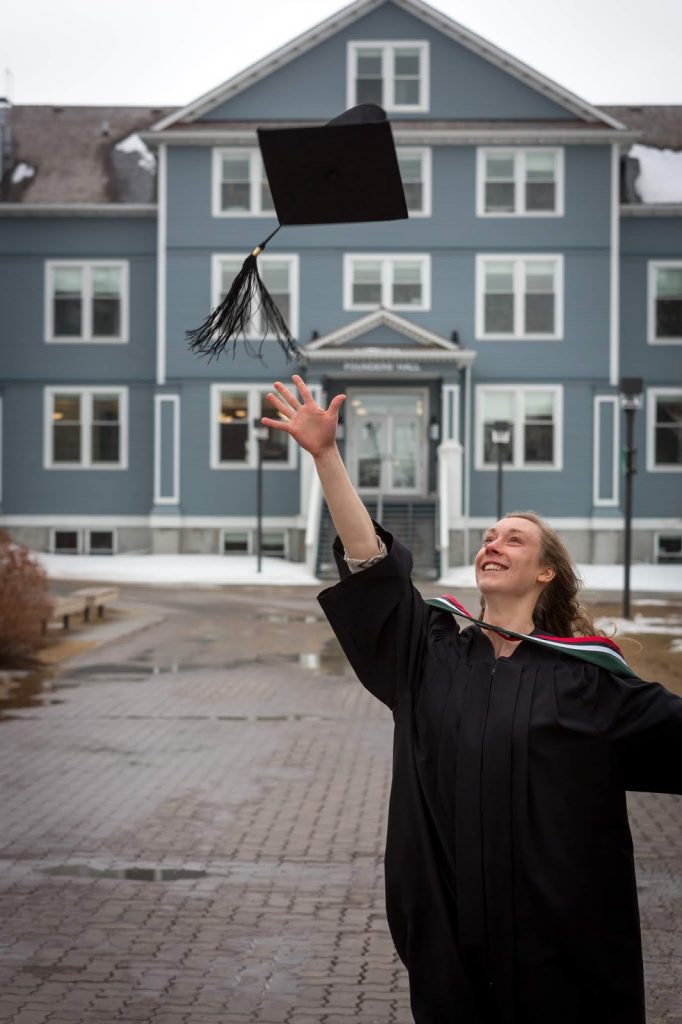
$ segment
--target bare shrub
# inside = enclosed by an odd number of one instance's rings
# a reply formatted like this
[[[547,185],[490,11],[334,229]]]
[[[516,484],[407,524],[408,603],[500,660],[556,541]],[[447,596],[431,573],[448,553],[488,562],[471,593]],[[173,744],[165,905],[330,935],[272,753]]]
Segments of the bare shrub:
[[[36,667],[41,664],[35,653],[45,644],[42,629],[44,620],[50,616],[51,600],[48,594],[48,583],[47,574],[33,558],[27,548],[13,542],[7,532],[0,530],[0,668],[16,669]]]

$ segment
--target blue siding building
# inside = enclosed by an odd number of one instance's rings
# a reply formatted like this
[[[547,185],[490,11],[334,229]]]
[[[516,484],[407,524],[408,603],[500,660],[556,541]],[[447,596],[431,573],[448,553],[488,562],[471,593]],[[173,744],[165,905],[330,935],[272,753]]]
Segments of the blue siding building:
[[[635,480],[634,557],[641,561],[682,560],[682,179],[677,202],[649,203],[638,190],[629,148],[634,142],[682,148],[682,116],[662,118],[660,108],[596,108],[418,0],[359,0],[183,109],[7,107],[0,110],[0,423],[2,428],[0,525],[34,549],[94,552],[238,552],[254,550],[258,447],[253,432],[272,382],[300,371],[322,402],[346,392],[340,441],[349,473],[369,507],[413,543],[419,570],[428,575],[468,560],[496,512],[497,456],[492,424],[506,421],[510,440],[504,447],[504,510],[535,508],[561,530],[578,561],[612,562],[623,557],[620,377],[643,378],[642,410],[637,417],[638,474]],[[363,100],[382,104],[391,119],[410,216],[406,222],[283,228],[259,260],[262,274],[303,351],[301,364],[287,364],[276,341],[264,341],[262,363],[241,351],[209,363],[189,353],[185,336],[223,296],[246,254],[277,225],[256,141],[257,126],[322,123]],[[278,431],[263,442],[265,550],[327,571],[328,524],[311,460]]]

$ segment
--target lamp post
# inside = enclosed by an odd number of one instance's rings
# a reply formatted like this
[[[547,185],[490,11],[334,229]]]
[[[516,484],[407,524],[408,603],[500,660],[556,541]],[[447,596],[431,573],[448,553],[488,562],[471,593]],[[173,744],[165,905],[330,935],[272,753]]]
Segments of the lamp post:
[[[636,410],[642,407],[642,392],[643,382],[641,378],[620,378],[620,393],[621,407],[625,414],[625,445],[623,449],[625,485],[624,492],[624,568],[623,617],[627,619],[630,617],[630,583],[632,516],[632,480],[636,471],[634,439],[634,418]]]
[[[503,448],[510,444],[511,436],[511,424],[506,421],[495,421],[492,425],[492,430],[491,439],[496,448],[497,472],[497,519],[500,520],[503,514]]]
[[[258,455],[257,464],[257,480],[256,511],[257,519],[256,540],[257,572],[261,573],[262,537],[262,531],[263,497],[262,493],[263,461],[263,443],[267,439],[269,428],[261,424],[260,419],[256,418],[253,422],[252,429],[252,436],[256,442]]]

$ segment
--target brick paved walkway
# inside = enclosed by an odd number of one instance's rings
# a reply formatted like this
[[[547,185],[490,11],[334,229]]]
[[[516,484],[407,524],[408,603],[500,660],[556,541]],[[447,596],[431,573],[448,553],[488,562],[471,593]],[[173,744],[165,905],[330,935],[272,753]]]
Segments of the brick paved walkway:
[[[382,864],[391,757],[391,714],[365,693],[343,661],[310,590],[283,589],[273,594],[246,588],[228,594],[188,591],[149,598],[167,609],[165,622],[72,662],[41,703],[7,711],[0,727],[2,802],[0,910],[3,952],[0,970],[0,1022],[15,1024],[89,1024],[147,1021],[157,1024],[349,1024],[411,1024],[406,975],[395,954],[385,921]],[[637,853],[650,1024],[682,1023],[682,800],[648,795],[629,798]],[[124,876],[131,868],[156,871],[156,881]],[[174,880],[162,874],[177,869],[198,872],[198,877]],[[129,595],[139,605],[145,592],[131,590]]]

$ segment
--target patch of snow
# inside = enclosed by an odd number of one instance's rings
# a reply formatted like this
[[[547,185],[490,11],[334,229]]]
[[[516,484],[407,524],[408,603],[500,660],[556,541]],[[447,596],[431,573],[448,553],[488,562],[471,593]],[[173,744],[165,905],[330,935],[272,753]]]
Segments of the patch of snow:
[[[116,144],[115,149],[126,154],[133,153],[139,154],[139,158],[137,166],[153,174],[156,169],[156,158],[154,155],[137,133],[133,133]]]
[[[634,184],[643,203],[682,203],[682,152],[666,149],[662,149],[635,144],[631,146],[628,155],[637,159],[640,165],[640,172]]]
[[[12,172],[11,179],[12,184],[18,184],[23,181],[31,178],[35,176],[35,168],[23,161],[18,163]]]
[[[672,594],[682,593],[682,572],[679,565],[672,564],[660,565],[659,564],[635,564],[631,568],[631,591],[641,593]],[[622,592],[624,571],[622,565],[614,564],[580,564],[576,566],[586,590]],[[437,581],[439,586],[476,589],[474,566],[464,566],[450,569],[446,576]]]
[[[676,638],[672,640],[670,649],[671,653],[682,653],[682,639]]]
[[[240,584],[288,585],[320,585],[320,581],[309,573],[305,563],[295,563],[272,557],[262,557],[262,573],[256,572],[256,556],[184,555],[64,555],[32,553],[52,579],[79,580],[157,585],[225,586]]]
[[[682,637],[682,623],[679,618],[673,618],[669,620],[648,618],[637,614],[634,619],[626,619],[615,617],[600,617],[594,620],[595,626],[611,635],[614,625],[616,629],[616,635],[641,633],[671,635]]]

